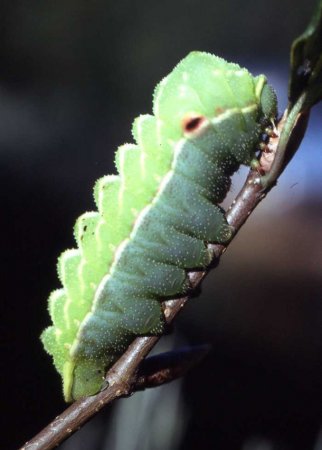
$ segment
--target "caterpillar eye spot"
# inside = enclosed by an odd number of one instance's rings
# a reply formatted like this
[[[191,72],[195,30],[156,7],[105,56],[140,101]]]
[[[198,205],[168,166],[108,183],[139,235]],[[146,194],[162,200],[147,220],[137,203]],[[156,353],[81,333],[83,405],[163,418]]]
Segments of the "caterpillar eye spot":
[[[200,115],[187,115],[182,121],[182,128],[183,126],[184,133],[193,133],[197,131],[201,126],[204,122],[206,120],[204,116]]]

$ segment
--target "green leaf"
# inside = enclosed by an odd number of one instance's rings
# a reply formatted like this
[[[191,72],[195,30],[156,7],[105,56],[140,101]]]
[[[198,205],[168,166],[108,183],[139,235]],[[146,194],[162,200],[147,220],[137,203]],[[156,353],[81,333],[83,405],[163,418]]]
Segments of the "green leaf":
[[[291,73],[289,87],[289,95],[290,109],[302,94],[306,91],[306,101],[303,109],[312,107],[316,103],[322,98],[322,0],[319,0],[316,9],[308,26],[304,33],[297,38],[292,44],[290,57],[291,61]]]

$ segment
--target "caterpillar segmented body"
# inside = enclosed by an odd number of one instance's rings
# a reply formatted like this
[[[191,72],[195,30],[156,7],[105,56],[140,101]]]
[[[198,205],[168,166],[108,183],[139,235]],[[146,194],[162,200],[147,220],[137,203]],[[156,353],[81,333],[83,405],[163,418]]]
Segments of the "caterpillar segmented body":
[[[187,269],[204,269],[210,263],[212,255],[207,248],[208,242],[226,243],[232,237],[232,230],[226,222],[223,211],[218,205],[224,198],[230,186],[230,177],[241,164],[250,164],[255,155],[260,138],[265,128],[276,115],[276,96],[263,75],[254,78],[247,70],[208,53],[192,52],[156,87],[152,115],[139,116],[133,123],[133,134],[136,144],[125,144],[117,150],[115,160],[118,175],[102,177],[96,184],[93,195],[99,212],[87,212],[77,220],[74,231],[78,248],[65,251],[59,258],[58,271],[63,287],[49,296],[49,310],[53,325],[44,331],[41,338],[46,349],[53,357],[55,366],[63,379],[65,400],[69,401],[98,392],[101,388],[106,370],[120,355],[137,335],[162,333],[165,325],[160,302],[166,298],[183,295],[189,287]]]

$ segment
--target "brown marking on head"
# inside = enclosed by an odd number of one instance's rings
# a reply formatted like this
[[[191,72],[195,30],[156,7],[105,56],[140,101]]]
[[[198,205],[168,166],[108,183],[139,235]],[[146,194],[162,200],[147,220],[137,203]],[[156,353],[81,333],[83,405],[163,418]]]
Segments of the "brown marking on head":
[[[182,122],[182,126],[184,133],[194,133],[199,130],[206,119],[204,116],[195,114],[188,114],[183,118]]]

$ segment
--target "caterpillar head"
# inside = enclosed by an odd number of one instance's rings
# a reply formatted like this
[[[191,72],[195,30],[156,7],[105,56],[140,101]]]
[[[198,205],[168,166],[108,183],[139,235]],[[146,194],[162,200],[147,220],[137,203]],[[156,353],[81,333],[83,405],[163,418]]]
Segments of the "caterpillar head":
[[[277,99],[276,94],[272,87],[267,84],[266,77],[261,75],[257,78],[256,89],[256,93],[259,101],[260,113],[260,122],[266,125],[272,121],[276,117],[277,113]]]

